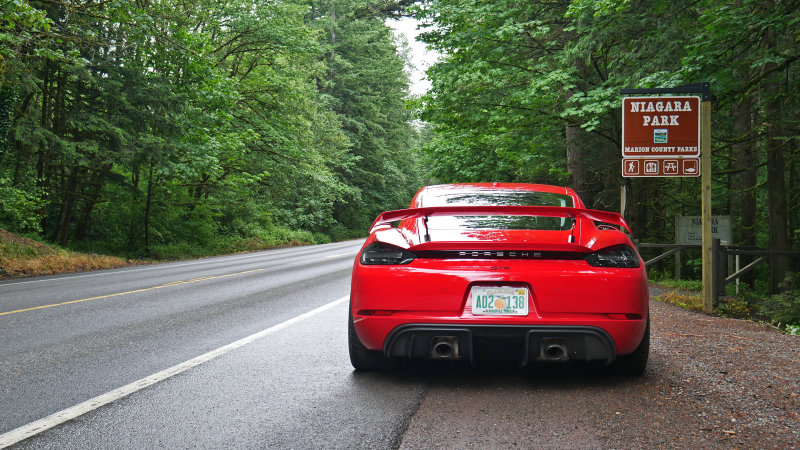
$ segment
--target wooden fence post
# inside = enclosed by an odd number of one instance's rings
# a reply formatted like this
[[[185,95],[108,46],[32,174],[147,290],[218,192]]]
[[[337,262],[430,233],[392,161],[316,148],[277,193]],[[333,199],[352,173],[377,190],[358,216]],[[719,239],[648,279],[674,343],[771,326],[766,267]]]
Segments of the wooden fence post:
[[[710,277],[712,305],[716,307],[719,301],[720,281],[719,274],[721,262],[720,259],[720,239],[714,238],[711,241],[711,277]],[[724,287],[724,281],[723,283],[723,289]]]
[[[728,262],[727,247],[721,244],[720,239],[715,239],[717,247],[717,260],[718,260],[716,276],[717,282],[717,297],[713,307],[717,307],[719,302],[719,297],[723,297],[726,296],[726,281],[728,270]]]

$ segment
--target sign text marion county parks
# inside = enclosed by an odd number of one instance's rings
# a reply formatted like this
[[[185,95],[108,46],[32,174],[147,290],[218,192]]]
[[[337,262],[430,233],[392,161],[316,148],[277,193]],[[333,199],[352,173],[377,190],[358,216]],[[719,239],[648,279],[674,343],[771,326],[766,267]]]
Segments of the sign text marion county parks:
[[[664,96],[660,97],[625,97],[622,101],[622,157],[697,157],[700,153],[700,97],[688,96],[677,97]]]

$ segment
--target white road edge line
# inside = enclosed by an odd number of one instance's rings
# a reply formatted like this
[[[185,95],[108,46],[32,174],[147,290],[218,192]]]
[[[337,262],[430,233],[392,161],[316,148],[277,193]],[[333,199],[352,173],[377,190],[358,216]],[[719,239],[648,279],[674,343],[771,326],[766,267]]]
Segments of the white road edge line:
[[[55,413],[51,415],[0,435],[0,449],[5,448],[68,421],[150,386],[246,345],[341,304],[349,300],[349,296],[345,296],[327,304],[234,342],[149,376]]]

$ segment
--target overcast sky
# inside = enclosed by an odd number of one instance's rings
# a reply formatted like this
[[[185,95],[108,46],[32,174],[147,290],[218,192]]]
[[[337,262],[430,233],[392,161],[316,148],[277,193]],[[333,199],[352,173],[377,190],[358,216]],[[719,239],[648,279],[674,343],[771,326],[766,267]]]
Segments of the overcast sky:
[[[425,77],[425,70],[432,65],[438,57],[438,53],[432,51],[428,51],[425,45],[415,39],[419,32],[417,29],[418,22],[412,18],[404,18],[400,20],[387,20],[386,24],[394,29],[399,33],[406,37],[411,49],[411,61],[414,67],[411,73],[411,82],[410,93],[413,95],[420,95],[425,93],[430,87],[430,83]]]

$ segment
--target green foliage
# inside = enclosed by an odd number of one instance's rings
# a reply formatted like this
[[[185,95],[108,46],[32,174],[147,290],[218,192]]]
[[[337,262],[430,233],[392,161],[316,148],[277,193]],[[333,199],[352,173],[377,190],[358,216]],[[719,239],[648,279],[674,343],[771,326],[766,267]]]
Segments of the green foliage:
[[[357,0],[311,5],[291,0],[253,3],[245,0],[184,2],[38,3],[13,0],[3,3],[0,44],[0,135],[9,137],[0,158],[3,204],[0,223],[15,229],[40,229],[44,237],[64,245],[134,257],[147,256],[170,258],[268,246],[327,241],[332,234],[344,236],[363,234],[379,211],[404,206],[419,184],[415,133],[405,103],[408,81],[391,33],[382,20],[398,11]],[[340,14],[327,15],[334,6]]]
[[[716,312],[722,316],[743,319],[750,319],[754,317],[754,311],[750,303],[739,297],[732,297],[720,302],[719,306]]]
[[[789,324],[800,325],[800,274],[793,274],[786,279],[782,284],[783,292],[765,299],[761,307],[761,313],[773,321],[783,324]]]
[[[427,71],[433,88],[415,104],[424,118],[435,134],[423,148],[426,163],[435,179],[448,182],[491,181],[530,181],[571,185],[590,207],[617,211],[621,184],[627,188],[626,219],[642,242],[673,242],[675,215],[700,215],[700,178],[622,179],[620,172],[621,118],[621,88],[668,87],[710,81],[712,88],[712,153],[711,170],[714,214],[731,214],[737,224],[732,244],[787,250],[800,248],[800,100],[796,93],[800,87],[800,21],[796,2],[744,0],[735,2],[658,1],[652,2],[568,0],[541,2],[428,0],[417,4],[416,13],[424,22],[423,40],[444,56]],[[700,260],[690,252],[682,275],[700,279]],[[752,282],[760,292],[768,275],[760,268]]]
[[[563,182],[566,168],[561,154],[564,147],[561,139],[559,106],[563,103],[563,86],[573,83],[569,68],[552,69],[559,64],[550,55],[560,45],[547,37],[559,13],[533,3],[461,1],[435,1],[420,7],[418,13],[432,25],[422,38],[445,57],[428,71],[434,89],[421,100],[422,118],[433,124],[437,136],[426,148],[426,161],[433,167],[433,175],[443,181],[520,181]]]
[[[0,240],[0,259],[34,258],[42,256],[42,252],[40,248],[11,240]]]
[[[24,70],[24,61],[26,50],[30,49],[30,45],[35,46],[46,43],[49,39],[46,33],[50,30],[53,23],[47,16],[46,12],[33,6],[30,2],[23,0],[4,0],[0,9],[0,90],[8,88],[8,84],[13,83],[17,71]],[[37,51],[43,51],[43,47],[32,47]]]
[[[445,56],[428,71],[434,89],[421,100],[422,118],[432,123],[438,135],[425,149],[434,175],[445,181],[524,181],[574,185],[589,206],[616,210],[621,180],[619,165],[620,123],[620,88],[633,86],[652,71],[679,68],[685,38],[680,30],[684,22],[695,18],[682,7],[684,2],[675,5],[674,21],[662,21],[656,12],[666,9],[666,3],[659,2],[656,8],[633,8],[627,1],[587,2],[499,2],[431,0],[419,7],[418,13],[429,25],[422,38]],[[654,211],[664,210],[661,204],[653,204]]]
[[[589,13],[596,18],[605,16],[609,16],[615,13],[619,13],[630,7],[630,0],[573,0],[569,6],[566,15],[568,17],[577,17]]]
[[[0,228],[4,228],[16,232],[36,232],[41,230],[39,220],[38,212],[45,203],[41,196],[34,192],[28,192],[24,190],[13,187],[9,180],[0,177]]]
[[[349,145],[350,158],[335,168],[335,174],[345,185],[333,194],[332,217],[346,229],[365,231],[382,210],[404,208],[421,183],[419,163],[415,148],[415,131],[411,125],[411,115],[405,104],[408,87],[408,80],[404,68],[405,61],[400,57],[391,31],[384,23],[384,17],[366,12],[358,2],[322,1],[314,3],[316,25],[320,30],[324,56],[327,63],[327,79],[321,90],[323,97],[337,115],[327,120],[337,120]]]
[[[8,132],[11,124],[13,107],[17,100],[17,96],[16,91],[9,86],[0,85],[0,156],[4,155]]]

